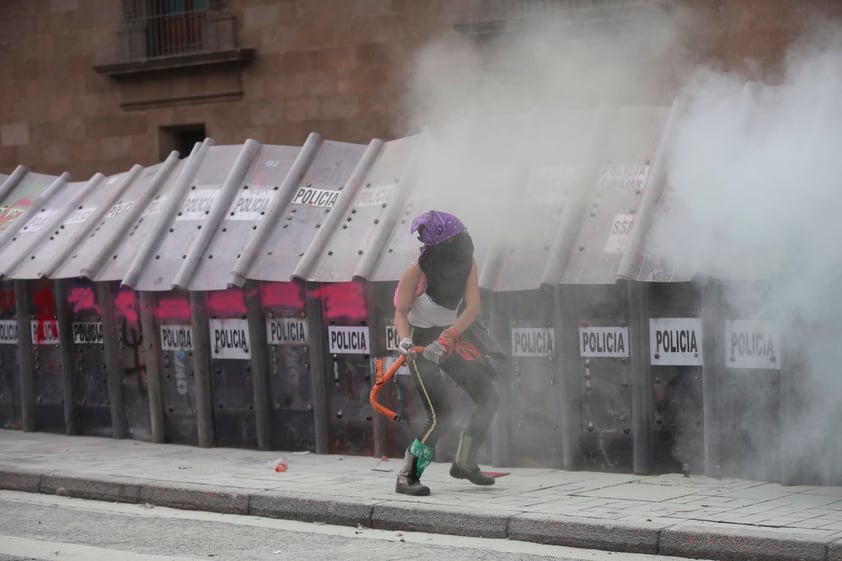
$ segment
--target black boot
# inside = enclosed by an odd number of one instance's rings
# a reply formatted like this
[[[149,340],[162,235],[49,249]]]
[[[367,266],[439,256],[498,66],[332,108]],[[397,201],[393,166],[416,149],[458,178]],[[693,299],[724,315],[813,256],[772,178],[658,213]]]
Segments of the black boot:
[[[408,449],[405,453],[404,463],[397,477],[395,492],[415,496],[423,496],[430,495],[430,489],[422,484],[417,474],[417,466],[418,458],[412,454]]]
[[[458,447],[455,460],[452,465],[450,471],[450,475],[455,478],[466,479],[475,484],[485,486],[495,484],[495,479],[485,475],[481,472],[476,462],[476,455],[479,444],[468,434],[462,433]]]

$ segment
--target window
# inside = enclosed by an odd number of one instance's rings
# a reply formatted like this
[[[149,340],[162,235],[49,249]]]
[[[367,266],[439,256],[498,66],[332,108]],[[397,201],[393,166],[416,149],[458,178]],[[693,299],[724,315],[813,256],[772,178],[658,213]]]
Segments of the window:
[[[604,8],[621,4],[616,0],[484,0],[481,5],[485,13],[492,18],[512,19],[525,18],[538,18],[556,14],[562,11],[579,10],[591,10]]]
[[[235,16],[226,8],[227,0],[122,0],[122,23],[118,29],[116,47],[97,61],[94,70],[121,82],[121,106],[126,109],[138,109],[179,104],[239,99],[242,95],[241,68],[255,58],[255,49],[237,46]],[[215,76],[210,80],[195,80],[209,75]]]
[[[151,57],[198,51],[202,49],[203,43],[203,30],[207,15],[207,0],[148,0],[149,9],[147,27],[147,56]]]
[[[192,150],[196,142],[202,142],[206,137],[205,127],[204,124],[191,124],[189,125],[182,125],[161,127],[159,133],[159,139],[160,159],[163,160],[174,150],[178,151],[180,159],[188,156]]]
[[[208,9],[207,0],[136,0],[129,3],[129,8],[126,12],[126,23],[131,27],[144,29],[145,38],[145,57],[155,57],[194,52],[203,50],[203,31],[206,25]]]
[[[229,50],[234,48],[234,16],[225,9],[225,0],[123,0],[123,21],[119,32],[121,53],[120,58],[127,61],[145,60]]]

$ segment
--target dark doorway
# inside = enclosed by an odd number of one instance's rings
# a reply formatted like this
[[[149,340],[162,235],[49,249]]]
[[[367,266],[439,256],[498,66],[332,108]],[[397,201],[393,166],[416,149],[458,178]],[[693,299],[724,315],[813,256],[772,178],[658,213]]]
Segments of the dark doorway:
[[[180,159],[188,156],[192,150],[196,142],[202,142],[206,137],[205,128],[204,124],[191,124],[189,125],[182,125],[161,127],[159,136],[160,158],[162,160],[166,159],[170,152],[174,150],[178,151]]]

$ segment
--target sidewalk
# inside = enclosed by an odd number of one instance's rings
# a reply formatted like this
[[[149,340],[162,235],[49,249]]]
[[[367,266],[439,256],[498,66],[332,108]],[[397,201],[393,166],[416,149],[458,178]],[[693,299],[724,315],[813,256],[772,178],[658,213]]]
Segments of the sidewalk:
[[[112,501],[149,503],[155,505],[378,528],[512,539],[598,549],[714,559],[842,560],[842,487],[786,487],[771,483],[673,474],[653,476],[515,468],[491,487],[478,487],[448,476],[449,463],[433,463],[422,477],[434,494],[416,498],[393,493],[400,461],[361,457],[194,447],[101,438],[0,430],[0,488]],[[287,472],[275,472],[271,465],[281,455],[288,464]]]

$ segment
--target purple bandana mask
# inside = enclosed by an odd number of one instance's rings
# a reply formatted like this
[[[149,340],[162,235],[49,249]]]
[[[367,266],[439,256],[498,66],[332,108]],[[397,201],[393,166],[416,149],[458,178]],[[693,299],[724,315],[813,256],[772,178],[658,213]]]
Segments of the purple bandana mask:
[[[419,232],[418,238],[426,247],[435,246],[455,236],[465,230],[465,227],[457,217],[451,214],[445,212],[432,210],[418,216],[412,221],[411,228],[411,232]]]

